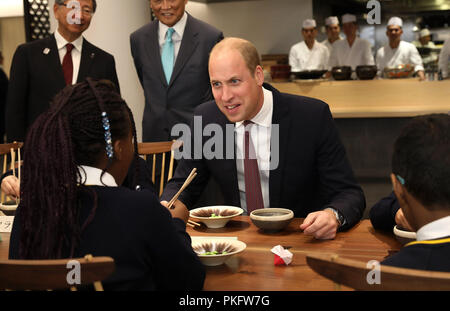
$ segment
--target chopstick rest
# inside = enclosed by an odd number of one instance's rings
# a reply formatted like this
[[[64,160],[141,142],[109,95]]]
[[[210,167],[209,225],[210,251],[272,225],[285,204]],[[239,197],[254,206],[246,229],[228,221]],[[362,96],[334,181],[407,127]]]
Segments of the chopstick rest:
[[[274,253],[274,265],[288,265],[292,262],[293,254],[289,251],[285,249],[280,245],[277,245],[271,249],[271,252]]]

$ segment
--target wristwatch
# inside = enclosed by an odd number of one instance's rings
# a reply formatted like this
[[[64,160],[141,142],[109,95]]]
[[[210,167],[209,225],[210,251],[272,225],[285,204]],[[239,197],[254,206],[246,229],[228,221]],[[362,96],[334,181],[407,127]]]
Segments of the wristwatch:
[[[334,214],[339,225],[339,228],[343,226],[345,223],[345,219],[341,213],[335,209],[331,207],[329,207],[324,210],[328,209],[331,210]]]

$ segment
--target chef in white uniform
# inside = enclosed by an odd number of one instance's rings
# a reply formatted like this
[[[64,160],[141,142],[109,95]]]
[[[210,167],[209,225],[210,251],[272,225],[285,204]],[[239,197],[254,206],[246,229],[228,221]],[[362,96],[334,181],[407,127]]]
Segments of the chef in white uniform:
[[[426,27],[419,32],[419,39],[412,42],[417,48],[427,48],[436,49],[436,47],[433,41],[431,41],[431,34],[430,32]],[[425,55],[421,55],[424,67],[431,66],[434,64],[437,64],[438,57],[438,53],[437,50],[431,50],[429,54]]]
[[[330,16],[326,18],[325,22],[327,37],[324,41],[320,42],[327,47],[331,55],[332,49],[332,44],[337,41],[343,39],[340,34],[340,27],[338,18],[335,16]]]
[[[304,40],[292,46],[289,55],[289,62],[292,72],[298,72],[308,70],[326,70],[328,65],[329,55],[328,49],[322,44],[316,41],[315,39],[317,35],[316,21],[313,19],[307,19],[303,22],[302,33]]]
[[[402,25],[403,27],[402,19],[398,17],[391,17],[388,22],[386,34],[389,40],[389,43],[382,47],[377,51],[376,60],[379,71],[382,73],[385,67],[394,67],[403,64],[411,64],[415,66],[414,70],[421,81],[425,79],[424,69],[421,57],[416,47],[412,44],[401,40],[401,35],[403,34]]]
[[[443,78],[448,78],[449,76],[448,72],[448,68],[450,53],[450,38],[447,38],[445,41],[440,53],[439,58],[439,69],[442,73]]]
[[[371,49],[370,43],[366,40],[357,37],[357,32],[358,26],[356,20],[356,16],[351,14],[344,14],[342,17],[343,31],[346,36],[346,39],[337,41],[333,43],[333,47],[330,58],[329,69],[336,66],[350,66],[354,70],[359,65],[373,65],[375,64]]]

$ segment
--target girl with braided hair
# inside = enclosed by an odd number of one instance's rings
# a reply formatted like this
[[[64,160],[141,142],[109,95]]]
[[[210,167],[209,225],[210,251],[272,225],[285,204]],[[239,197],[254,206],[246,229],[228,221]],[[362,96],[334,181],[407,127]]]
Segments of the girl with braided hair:
[[[115,260],[116,270],[104,283],[104,289],[125,290],[185,290],[202,288],[205,274],[203,266],[192,249],[190,237],[185,231],[185,223],[188,218],[188,211],[178,207],[170,211],[160,204],[154,192],[143,189],[136,190],[120,186],[127,175],[131,162],[138,163],[135,125],[131,111],[112,85],[106,82],[89,80],[67,87],[56,96],[49,110],[40,116],[29,130],[24,147],[23,175],[20,188],[20,204],[17,210],[11,235],[9,255],[11,259],[49,259],[82,257],[87,254],[95,256],[110,256]],[[139,165],[135,165],[135,176],[139,176]]]

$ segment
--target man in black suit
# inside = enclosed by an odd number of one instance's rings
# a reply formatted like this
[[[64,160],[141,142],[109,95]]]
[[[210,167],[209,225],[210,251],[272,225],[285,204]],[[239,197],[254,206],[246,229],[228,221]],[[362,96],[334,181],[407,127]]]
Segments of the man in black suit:
[[[405,217],[413,230],[416,231],[416,241],[407,244],[399,252],[384,260],[381,264],[406,268],[450,272],[450,156],[450,116],[446,114],[436,114],[417,117],[405,126],[395,143],[392,161],[392,170],[391,179],[396,197]]]
[[[5,125],[5,111],[7,95],[8,87],[8,78],[1,66],[0,69],[0,143],[4,143]],[[3,55],[1,51],[0,52],[0,66],[4,65],[3,64]]]
[[[209,53],[215,44],[223,38],[222,32],[211,26],[193,17],[185,12],[185,6],[188,0],[150,0],[151,8],[157,18],[152,22],[140,28],[130,36],[131,50],[135,65],[145,96],[145,105],[142,125],[144,142],[153,141],[167,141],[172,139],[171,130],[174,125],[180,123],[189,123],[195,107],[202,103],[212,99],[207,65]]]
[[[257,50],[249,41],[236,38],[226,38],[213,48],[209,62],[209,71],[214,100],[197,107],[191,128],[193,140],[185,139],[183,154],[173,179],[169,182],[162,196],[162,204],[171,199],[193,168],[197,168],[197,176],[181,195],[176,204],[184,204],[190,207],[195,203],[209,177],[213,177],[221,188],[226,204],[240,206],[247,212],[255,208],[279,207],[292,209],[297,217],[307,217],[299,228],[319,239],[333,239],[337,231],[350,228],[360,220],[365,206],[365,200],[361,188],[357,185],[327,104],[315,99],[281,93],[264,81],[264,75]],[[257,158],[257,174],[250,174],[255,169],[254,158]],[[214,129],[215,137],[210,135]],[[190,148],[191,154],[186,153]]]
[[[53,8],[55,16],[58,22],[58,27],[54,34],[46,38],[21,45],[17,48],[12,63],[6,113],[6,131],[8,141],[24,141],[27,130],[37,117],[48,108],[53,97],[68,84],[74,84],[83,80],[87,77],[110,80],[119,88],[115,65],[114,57],[90,43],[82,37],[82,33],[89,27],[92,17],[96,9],[96,0],[76,0],[80,6],[69,7],[74,1],[56,0]]]

